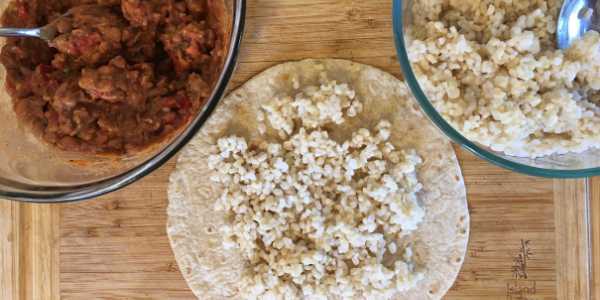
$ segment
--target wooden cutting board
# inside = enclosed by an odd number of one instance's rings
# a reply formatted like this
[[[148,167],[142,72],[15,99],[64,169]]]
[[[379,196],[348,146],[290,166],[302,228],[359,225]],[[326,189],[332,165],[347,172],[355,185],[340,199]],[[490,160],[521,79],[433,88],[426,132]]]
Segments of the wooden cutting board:
[[[0,299],[191,299],[196,299],[184,280],[174,259],[165,229],[168,178],[175,165],[173,160],[156,172],[125,189],[93,200],[59,205],[30,205],[0,200]],[[540,179],[509,172],[489,164],[455,146],[466,182],[471,219],[471,233],[467,255],[461,272],[445,299],[581,299],[600,298],[600,179],[562,180]],[[230,88],[235,88],[265,69],[282,62],[307,58],[341,58],[372,65],[397,76],[401,74],[396,55],[392,30],[392,0],[353,1],[337,0],[249,0],[246,27],[239,67]]]

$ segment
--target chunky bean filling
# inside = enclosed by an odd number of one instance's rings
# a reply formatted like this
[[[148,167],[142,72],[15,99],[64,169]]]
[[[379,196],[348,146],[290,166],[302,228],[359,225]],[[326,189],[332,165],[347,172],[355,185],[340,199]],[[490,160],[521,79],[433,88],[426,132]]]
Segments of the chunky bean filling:
[[[64,19],[58,24],[59,36],[51,42],[30,38],[8,38],[0,56],[0,61],[7,70],[6,87],[19,122],[27,126],[32,133],[48,145],[64,151],[92,154],[136,154],[166,139],[189,122],[206,101],[222,66],[225,50],[223,15],[224,11],[223,3],[217,0],[30,0],[26,2],[12,1],[2,16],[2,27],[41,27],[69,11],[73,17]]]

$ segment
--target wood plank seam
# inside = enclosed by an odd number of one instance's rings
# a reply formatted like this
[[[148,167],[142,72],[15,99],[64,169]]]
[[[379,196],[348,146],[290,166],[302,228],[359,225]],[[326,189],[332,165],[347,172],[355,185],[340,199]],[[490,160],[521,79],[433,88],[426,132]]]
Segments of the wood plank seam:
[[[589,240],[590,234],[589,225],[589,198],[588,183],[587,179],[554,179],[556,247],[557,283],[557,299],[561,300],[584,299],[590,299],[591,295],[590,261]]]
[[[19,268],[20,239],[20,207],[18,203],[2,200],[0,200],[0,295],[1,299],[11,300],[15,300],[19,299],[20,291],[20,279]]]
[[[591,246],[592,246],[592,234],[593,234],[591,226],[592,218],[592,213],[590,203],[590,182],[589,178],[585,178],[585,186],[586,190],[585,197],[585,209],[586,207],[585,216],[585,224],[587,228],[586,250],[587,250],[587,276],[588,287],[588,298],[592,300],[594,297],[593,291],[594,287],[593,266],[593,254]]]
[[[591,280],[592,284],[591,289],[591,298],[595,300],[600,300],[600,177],[596,177],[588,179],[589,199],[589,214],[590,238]]]
[[[14,286],[11,298],[4,299],[25,300],[60,300],[60,204],[37,204],[10,202],[6,200],[1,200],[6,207],[7,204],[19,208],[12,210],[10,217],[14,220],[12,231],[13,235],[12,241],[18,250],[12,252],[12,260],[16,262],[12,276]]]

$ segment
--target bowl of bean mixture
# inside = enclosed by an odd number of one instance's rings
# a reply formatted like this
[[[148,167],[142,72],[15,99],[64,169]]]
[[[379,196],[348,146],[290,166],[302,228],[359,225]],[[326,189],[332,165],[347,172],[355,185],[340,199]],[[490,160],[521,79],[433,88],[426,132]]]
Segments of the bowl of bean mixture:
[[[224,93],[233,71],[242,31],[245,1],[201,0],[172,1],[168,0],[19,0],[5,2],[1,21],[3,27],[32,28],[41,27],[69,11],[70,17],[62,19],[58,25],[59,36],[51,42],[32,38],[5,38],[0,55],[4,84],[0,104],[2,123],[0,142],[0,196],[17,200],[46,201],[81,199],[111,191],[144,176],[172,157],[200,128]]]

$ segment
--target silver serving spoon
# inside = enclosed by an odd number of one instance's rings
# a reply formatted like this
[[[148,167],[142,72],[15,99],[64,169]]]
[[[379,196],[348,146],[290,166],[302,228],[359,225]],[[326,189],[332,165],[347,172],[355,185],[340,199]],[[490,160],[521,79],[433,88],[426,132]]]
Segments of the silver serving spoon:
[[[559,48],[562,49],[569,47],[574,39],[583,36],[587,31],[591,30],[600,31],[600,14],[596,6],[598,1],[596,0],[565,0],[558,19],[556,34]]]
[[[61,16],[52,22],[43,27],[39,28],[0,28],[0,37],[33,37],[40,38],[49,42],[53,41],[59,34],[57,26],[62,19],[66,18],[71,17],[71,13],[66,13]]]

